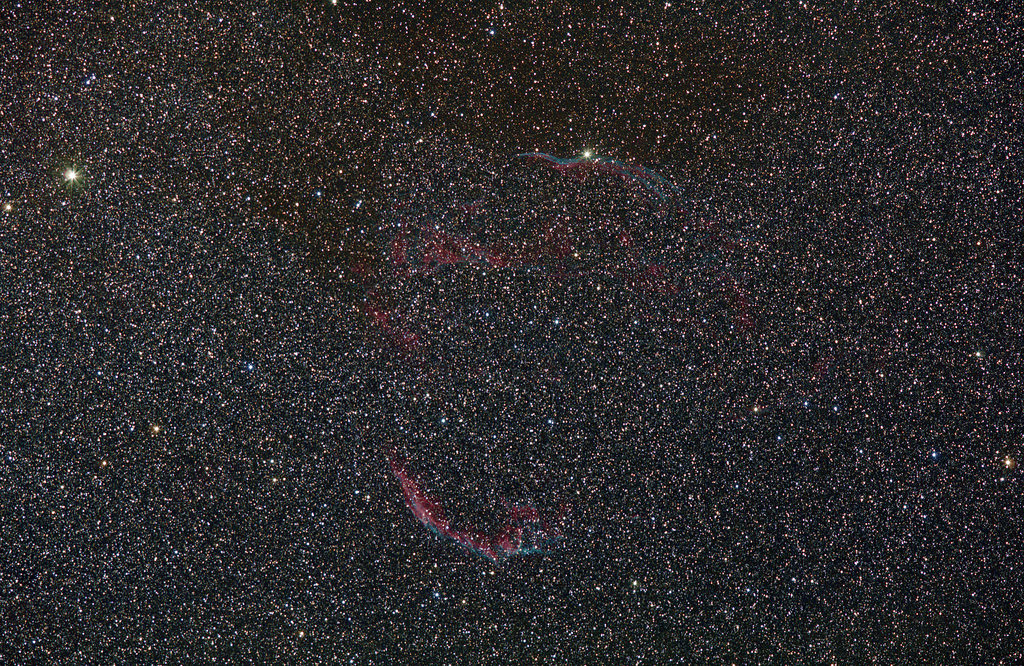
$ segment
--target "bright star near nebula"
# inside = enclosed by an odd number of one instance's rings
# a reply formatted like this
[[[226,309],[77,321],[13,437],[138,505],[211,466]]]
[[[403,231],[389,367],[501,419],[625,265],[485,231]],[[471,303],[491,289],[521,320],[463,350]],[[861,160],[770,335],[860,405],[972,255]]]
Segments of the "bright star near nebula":
[[[0,89],[0,436],[2,440],[4,645],[19,663],[107,662],[604,663],[1019,663],[1021,647],[1020,519],[1024,317],[1020,317],[1020,31],[999,2],[721,3],[465,2],[442,7],[408,1],[180,2],[5,2],[0,9],[3,79]]]

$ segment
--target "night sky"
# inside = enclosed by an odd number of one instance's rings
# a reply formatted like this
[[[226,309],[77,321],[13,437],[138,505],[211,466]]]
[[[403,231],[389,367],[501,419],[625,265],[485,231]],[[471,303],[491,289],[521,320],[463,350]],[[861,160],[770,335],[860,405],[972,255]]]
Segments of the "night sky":
[[[0,662],[9,663],[1019,664],[1024,657],[1023,338],[1021,36],[1013,3],[849,2],[461,3],[444,7],[397,2],[21,2],[0,10]],[[493,545],[503,536],[523,537],[492,558],[452,536],[456,532]]]

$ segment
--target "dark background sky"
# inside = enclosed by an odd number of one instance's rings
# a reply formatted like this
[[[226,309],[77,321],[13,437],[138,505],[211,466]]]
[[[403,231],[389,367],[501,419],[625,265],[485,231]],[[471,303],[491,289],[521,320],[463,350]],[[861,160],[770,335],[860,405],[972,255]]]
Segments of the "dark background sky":
[[[341,1],[316,3],[7,3],[0,12],[0,184],[0,653],[11,663],[349,662],[354,663],[1017,663],[1021,656],[1021,318],[1021,17],[997,3],[609,3],[599,4],[486,2],[444,7]],[[525,403],[462,383],[436,354],[437,409],[422,406],[424,363],[395,351],[366,312],[367,290],[394,286],[385,251],[397,205],[412,196],[429,210],[469,192],[465,163],[488,164],[507,196],[516,153],[537,150],[569,158],[590,151],[652,169],[679,185],[678,205],[688,229],[708,225],[682,281],[721,261],[751,302],[752,331],[721,323],[683,356],[648,357],[645,336],[621,337],[612,366],[586,355],[595,316],[645,305],[625,286],[620,300],[565,296],[556,302],[568,318],[562,428],[536,436]],[[539,504],[572,503],[559,549],[495,565],[431,534],[413,520],[385,460],[396,446],[457,520],[487,520],[478,501],[509,475],[541,460],[547,477],[530,488]],[[482,450],[473,428],[452,446],[443,431],[418,421],[444,412],[505,434],[516,446]],[[420,282],[401,283],[402,293],[471,319],[472,280],[439,297]],[[685,303],[697,312],[736,308],[714,279]],[[480,347],[491,340],[470,321],[449,339]],[[690,325],[667,316],[658,335],[686,337]],[[586,273],[568,273],[570,288],[594,287]],[[399,442],[402,424],[416,423],[416,438]],[[644,393],[657,377],[674,391]]]

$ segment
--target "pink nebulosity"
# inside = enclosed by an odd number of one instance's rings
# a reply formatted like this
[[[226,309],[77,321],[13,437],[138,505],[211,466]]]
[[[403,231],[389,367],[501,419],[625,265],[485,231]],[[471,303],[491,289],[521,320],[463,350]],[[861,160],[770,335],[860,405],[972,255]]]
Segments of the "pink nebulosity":
[[[389,458],[389,464],[392,472],[400,482],[406,502],[416,518],[425,525],[447,536],[452,535],[449,523],[445,517],[441,506],[421,490],[417,481],[407,474],[406,470],[393,458]]]
[[[388,259],[395,278],[432,274],[447,267],[472,265],[499,270],[546,266],[555,280],[562,280],[569,271],[569,265],[590,239],[601,238],[607,241],[605,248],[613,250],[611,261],[602,267],[589,267],[592,272],[616,273],[638,292],[672,297],[682,294],[679,268],[643,258],[643,246],[623,220],[599,215],[586,219],[578,219],[556,214],[537,230],[532,240],[515,248],[500,238],[487,242],[476,241],[457,231],[457,225],[441,227],[416,221],[402,212],[389,247]],[[582,159],[562,159],[543,153],[525,153],[517,157],[523,161],[537,163],[567,177],[580,178],[589,174],[615,174],[627,183],[657,197],[663,211],[680,211],[680,192],[672,183],[649,169],[601,157]],[[375,293],[368,294],[366,309],[372,320],[404,353],[415,351],[426,341],[404,327],[400,310],[387,314],[388,307],[375,299]],[[720,271],[717,277],[720,290],[727,296],[737,332],[748,333],[755,328],[750,296],[739,279]],[[734,252],[739,248],[723,235],[715,223],[702,220],[694,223],[724,252]],[[458,208],[463,216],[475,216],[485,211],[485,199],[478,199]]]
[[[515,170],[507,181],[483,184],[455,190],[440,188],[437,201],[405,205],[392,218],[380,271],[364,293],[363,312],[383,343],[379,356],[388,367],[415,379],[406,388],[441,392],[458,383],[438,380],[449,372],[482,393],[489,390],[490,372],[510,359],[522,361],[526,381],[536,378],[554,395],[574,396],[567,367],[573,367],[572,353],[590,354],[586,335],[559,325],[533,334],[520,308],[507,308],[494,319],[476,302],[529,305],[534,298],[557,315],[577,302],[604,307],[623,328],[601,325],[601,340],[632,339],[660,347],[659,354],[689,362],[683,357],[718,335],[745,334],[754,329],[753,306],[743,283],[741,247],[727,237],[717,220],[684,214],[680,190],[652,171],[602,158],[569,161],[537,153],[518,156],[535,166]],[[535,506],[505,504],[499,528],[482,530],[445,513],[442,499],[425,491],[420,480],[408,472],[408,465],[393,452],[388,461],[410,511],[429,530],[492,562],[539,551],[563,536],[555,520],[545,520]],[[505,352],[518,340],[537,341],[536,349],[520,355]],[[482,189],[486,193],[461,206],[452,198]],[[616,303],[633,316],[617,318]],[[468,289],[469,305],[455,308]],[[604,283],[613,287],[595,296]],[[566,181],[589,179],[580,186]]]
[[[390,469],[400,483],[407,505],[417,519],[426,527],[439,535],[453,540],[469,551],[495,562],[517,555],[541,553],[546,545],[561,539],[563,535],[557,526],[542,519],[539,511],[534,507],[526,505],[506,505],[508,516],[506,523],[497,535],[487,535],[473,528],[458,530],[453,528],[440,503],[422,490],[418,481],[410,475],[395,456],[389,458]]]
[[[371,292],[362,308],[363,312],[390,341],[399,350],[406,353],[415,351],[419,347],[420,341],[419,335],[394,322],[392,312],[381,307],[377,304]]]

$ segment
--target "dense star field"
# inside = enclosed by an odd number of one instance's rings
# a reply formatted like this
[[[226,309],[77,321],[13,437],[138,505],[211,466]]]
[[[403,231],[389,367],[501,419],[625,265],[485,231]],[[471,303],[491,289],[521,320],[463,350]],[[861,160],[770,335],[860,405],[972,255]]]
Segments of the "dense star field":
[[[22,2],[0,8],[0,661],[11,663],[1019,664],[1024,657],[1022,348],[1022,18],[1005,3],[654,3],[465,3],[443,7],[397,2]]]

